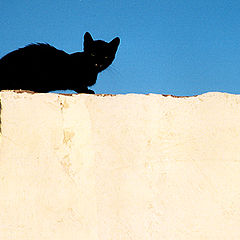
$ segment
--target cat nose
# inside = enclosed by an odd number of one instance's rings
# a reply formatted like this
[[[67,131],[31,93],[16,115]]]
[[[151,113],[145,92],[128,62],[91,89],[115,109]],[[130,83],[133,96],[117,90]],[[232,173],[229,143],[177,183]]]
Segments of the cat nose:
[[[101,64],[95,64],[95,67],[100,68],[104,65]]]

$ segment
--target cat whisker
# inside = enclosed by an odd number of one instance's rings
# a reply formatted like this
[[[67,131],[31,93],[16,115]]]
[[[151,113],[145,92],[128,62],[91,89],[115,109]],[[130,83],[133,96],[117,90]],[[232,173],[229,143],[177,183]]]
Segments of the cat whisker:
[[[107,72],[108,72],[112,74],[112,76],[113,74],[115,79],[115,77],[119,78],[122,78],[123,76],[121,72],[115,67],[111,65],[112,66],[110,66],[104,71]]]

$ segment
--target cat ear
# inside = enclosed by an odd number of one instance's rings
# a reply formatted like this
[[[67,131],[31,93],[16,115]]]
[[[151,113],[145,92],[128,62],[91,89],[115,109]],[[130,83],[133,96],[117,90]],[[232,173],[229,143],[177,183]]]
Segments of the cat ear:
[[[111,47],[112,48],[113,48],[116,53],[118,47],[120,43],[120,39],[121,38],[117,37],[115,38],[109,43]]]
[[[88,42],[89,41],[93,41],[93,39],[90,33],[88,32],[86,32],[84,36],[84,41]]]
[[[93,39],[89,32],[86,32],[84,36],[84,50],[88,49],[89,43],[90,45],[93,41]]]

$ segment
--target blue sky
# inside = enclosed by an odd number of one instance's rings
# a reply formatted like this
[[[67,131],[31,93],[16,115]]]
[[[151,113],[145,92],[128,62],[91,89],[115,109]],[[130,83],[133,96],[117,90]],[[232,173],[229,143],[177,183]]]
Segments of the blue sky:
[[[219,91],[233,93],[240,93],[240,1],[222,0],[186,0],[182,1],[160,0],[133,1],[121,0],[57,0],[53,1],[45,0],[9,0],[0,2],[0,57],[17,48],[22,47],[32,42],[47,42],[58,48],[70,53],[82,50],[84,32],[89,31],[95,39],[102,39],[108,42],[118,35],[121,40],[120,46],[115,60],[112,66],[99,75],[97,83],[91,88],[97,93],[121,94],[130,93],[147,93],[170,94],[183,96],[200,94],[211,91]]]

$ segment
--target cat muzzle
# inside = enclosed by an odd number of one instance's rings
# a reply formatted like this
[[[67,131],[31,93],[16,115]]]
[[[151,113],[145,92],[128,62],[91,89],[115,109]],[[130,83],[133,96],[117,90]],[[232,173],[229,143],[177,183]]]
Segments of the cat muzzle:
[[[98,72],[102,71],[103,69],[104,71],[103,64],[95,64],[95,66]]]
[[[103,64],[95,64],[95,67],[100,68],[102,68]]]

